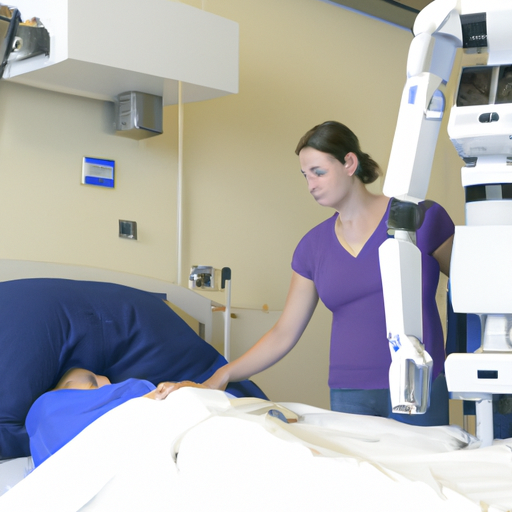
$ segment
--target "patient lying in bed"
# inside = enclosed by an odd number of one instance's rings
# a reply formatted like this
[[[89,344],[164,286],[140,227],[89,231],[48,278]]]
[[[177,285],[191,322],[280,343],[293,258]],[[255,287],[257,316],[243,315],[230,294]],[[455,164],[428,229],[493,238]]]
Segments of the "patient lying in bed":
[[[133,398],[144,397],[157,400],[165,399],[173,389],[173,382],[163,382],[155,387],[151,382],[140,379],[129,379],[113,385],[107,377],[95,374],[88,370],[80,368],[74,368],[65,373],[54,389],[40,396],[34,403],[30,409],[26,419],[26,428],[29,436],[31,453],[35,468],[66,444],[91,423],[112,409]],[[201,385],[189,381],[178,384],[193,387],[205,387]]]
[[[130,399],[100,416],[0,499],[0,510],[7,512],[26,510],[106,511],[149,512],[220,510],[231,512],[260,509],[262,505],[271,510],[310,510],[363,512],[392,508],[396,512],[481,512],[485,510],[512,510],[510,443],[474,450],[474,438],[455,427],[416,427],[383,418],[336,413],[301,404],[281,404],[246,398],[230,400],[218,390],[182,388],[164,400],[147,400],[141,397],[158,391],[158,386],[152,390],[138,388],[140,398]],[[56,396],[83,397],[77,401],[81,412],[88,397],[114,387],[85,379],[76,389],[76,383],[63,383],[63,387],[45,394],[53,401]],[[288,407],[300,420],[290,425],[267,413],[269,407]],[[55,430],[63,430],[62,421],[70,420],[71,412],[66,410]]]

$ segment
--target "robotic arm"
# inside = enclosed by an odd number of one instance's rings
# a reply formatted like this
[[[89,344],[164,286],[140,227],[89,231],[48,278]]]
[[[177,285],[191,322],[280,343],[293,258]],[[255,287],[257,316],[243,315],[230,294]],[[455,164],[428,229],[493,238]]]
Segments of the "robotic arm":
[[[410,48],[407,81],[404,91],[384,189],[384,193],[412,210],[420,208],[426,195],[434,152],[446,103],[444,86],[450,79],[456,52],[462,47],[462,68],[458,76],[458,86],[448,125],[449,137],[465,163],[461,173],[466,199],[466,226],[456,226],[450,273],[453,311],[479,315],[481,324],[481,347],[473,354],[450,354],[444,365],[450,397],[476,401],[477,434],[484,446],[492,443],[492,394],[512,393],[512,267],[509,260],[512,249],[512,42],[510,36],[512,10],[507,0],[435,0],[418,15],[414,28],[415,36]],[[421,256],[414,244],[417,225],[389,217],[396,236],[382,244],[380,254],[386,318],[392,356],[390,383],[393,406],[398,412],[424,412],[428,375],[429,359],[422,346],[421,301]],[[412,378],[416,375],[427,375],[426,379]]]
[[[423,347],[422,306],[421,254],[415,243],[415,234],[422,222],[424,214],[422,207],[413,203],[393,200],[390,212],[388,227],[395,228],[395,236],[386,240],[379,249],[379,253],[384,299],[386,323],[392,359],[389,374],[391,399],[393,412],[418,414],[425,413],[429,404],[430,388],[433,360]]]
[[[387,227],[394,230],[394,237],[384,242],[379,251],[388,337],[392,359],[390,370],[390,389],[393,412],[420,414],[426,412],[429,402],[432,362],[430,355],[424,350],[422,339],[422,309],[421,254],[416,245],[416,232],[421,226],[428,203],[420,203],[426,196],[435,149],[445,109],[445,86],[451,74],[457,48],[461,46],[461,31],[458,13],[453,2],[438,0],[431,4],[418,15],[414,28],[415,35],[410,48],[407,65],[407,80],[402,96],[399,115],[384,187],[384,194],[393,198]]]
[[[385,195],[406,201],[417,203],[425,199],[429,183],[432,164],[442,119],[445,111],[445,86],[451,74],[457,48],[461,47],[461,29],[458,11],[453,7],[456,2],[449,0],[436,0],[419,13],[414,26],[414,38],[410,47],[407,64],[407,80],[402,95],[398,120],[384,186]]]

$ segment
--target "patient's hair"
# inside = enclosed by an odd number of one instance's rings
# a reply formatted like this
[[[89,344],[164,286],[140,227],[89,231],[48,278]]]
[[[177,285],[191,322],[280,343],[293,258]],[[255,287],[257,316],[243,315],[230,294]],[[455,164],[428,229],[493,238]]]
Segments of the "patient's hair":
[[[303,148],[310,147],[317,150],[331,155],[343,164],[345,164],[345,156],[351,152],[355,154],[359,160],[359,164],[355,174],[364,184],[373,183],[382,173],[378,164],[366,153],[362,151],[357,136],[346,126],[341,123],[334,121],[327,121],[309,130],[300,140],[294,152],[298,155]]]

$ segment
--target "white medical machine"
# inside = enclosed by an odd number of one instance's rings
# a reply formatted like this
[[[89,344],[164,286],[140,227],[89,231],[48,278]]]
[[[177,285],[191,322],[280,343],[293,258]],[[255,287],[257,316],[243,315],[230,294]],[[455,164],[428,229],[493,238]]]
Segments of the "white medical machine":
[[[423,413],[427,410],[432,363],[422,344],[421,285],[421,255],[414,242],[424,209],[420,204],[426,196],[434,153],[441,123],[446,110],[445,86],[450,79],[458,51],[462,52],[458,85],[448,124],[449,137],[463,160],[462,179],[466,202],[466,226],[456,226],[450,274],[453,311],[479,315],[481,323],[481,346],[475,353],[449,354],[445,366],[448,388],[451,398],[476,401],[476,434],[484,447],[493,441],[492,395],[512,393],[512,34],[512,4],[507,0],[435,0],[419,13],[415,22],[407,65],[407,80],[404,90],[384,188],[385,195],[395,198],[389,226],[395,229],[395,237],[387,240],[380,248],[380,256],[387,324],[391,351],[390,386],[394,411],[408,413]]]

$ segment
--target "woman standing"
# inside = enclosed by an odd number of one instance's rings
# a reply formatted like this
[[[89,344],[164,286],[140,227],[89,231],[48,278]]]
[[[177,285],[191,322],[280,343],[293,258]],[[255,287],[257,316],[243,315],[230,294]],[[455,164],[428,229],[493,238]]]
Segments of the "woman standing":
[[[333,314],[330,355],[329,384],[331,391],[331,408],[335,411],[391,417],[410,423],[429,425],[448,424],[448,396],[443,372],[444,358],[444,337],[435,299],[440,270],[448,276],[454,225],[445,210],[435,202],[426,212],[424,223],[417,233],[417,244],[422,253],[423,287],[424,344],[434,361],[431,405],[427,414],[414,416],[391,414],[388,374],[391,359],[387,339],[378,249],[388,236],[387,223],[390,198],[369,192],[366,185],[375,181],[381,173],[378,164],[367,154],[362,151],[357,136],[348,128],[339,122],[329,121],[310,129],[300,140],[296,150],[310,192],[320,205],[334,209],[334,215],[308,232],[299,243],[293,256],[291,285],[283,312],[275,326],[241,357],[221,368],[204,384],[222,390],[229,381],[242,380],[264,370],[284,357],[297,343],[313,314],[319,298]]]

